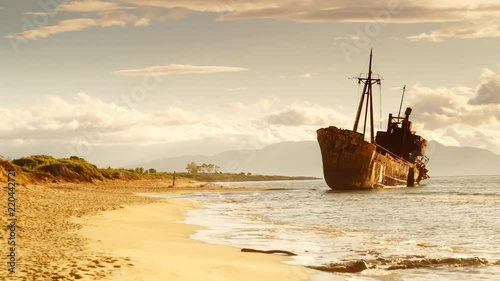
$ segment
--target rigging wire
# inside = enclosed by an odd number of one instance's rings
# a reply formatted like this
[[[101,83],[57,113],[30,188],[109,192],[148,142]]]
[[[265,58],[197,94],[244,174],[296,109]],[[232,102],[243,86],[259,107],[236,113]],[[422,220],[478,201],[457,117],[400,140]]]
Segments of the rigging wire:
[[[379,88],[380,104],[379,108],[380,114],[379,120],[380,122],[380,128],[381,132],[383,130],[382,113],[382,97],[381,84],[379,84]]]
[[[379,103],[380,101],[379,108],[379,120],[380,130],[383,130],[382,114],[382,98],[381,83],[378,83],[379,93],[379,98],[380,96]],[[372,62],[372,67],[374,71],[372,71],[372,75],[376,75],[377,78],[381,80],[383,80],[383,78],[379,73],[377,67],[376,61],[374,59]]]

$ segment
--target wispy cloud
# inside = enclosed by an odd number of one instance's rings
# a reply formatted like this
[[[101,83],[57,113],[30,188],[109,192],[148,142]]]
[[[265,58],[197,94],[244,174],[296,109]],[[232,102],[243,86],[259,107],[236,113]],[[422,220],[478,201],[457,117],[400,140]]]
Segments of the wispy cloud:
[[[438,29],[424,32],[420,34],[405,36],[411,40],[423,40],[438,41],[448,38],[469,38],[500,37],[500,4],[496,1],[489,0],[467,1],[458,1],[405,0],[397,1],[375,0],[361,0],[357,1],[343,0],[335,0],[329,1],[317,0],[299,1],[277,0],[260,1],[250,0],[227,1],[223,0],[182,0],[115,0],[111,1],[99,0],[84,0],[61,3],[54,11],[58,12],[82,14],[75,19],[86,18],[98,18],[104,12],[118,11],[125,12],[134,10],[136,20],[130,21],[137,26],[149,25],[152,21],[165,21],[167,12],[170,19],[179,19],[193,12],[210,12],[219,14],[218,20],[222,21],[256,19],[269,19],[300,22],[341,22],[374,23],[443,23],[443,27]],[[335,38],[335,40],[357,40],[356,36],[344,36]],[[34,32],[44,28],[39,26]],[[157,12],[150,12],[156,8]],[[70,29],[76,31],[82,29]]]
[[[18,33],[12,34],[6,36],[7,39],[20,39],[35,40],[39,38],[45,38],[51,35],[73,31],[77,31],[85,29],[90,27],[94,27],[98,25],[95,19],[87,18],[82,18],[78,19],[73,19],[60,21],[56,25],[43,27]]]
[[[130,9],[130,7],[123,7],[119,6],[116,2],[103,1],[93,0],[85,0],[81,1],[72,1],[67,3],[63,3],[58,6],[56,10],[58,12],[76,12],[80,13],[93,12],[98,12],[114,10],[123,9]]]
[[[176,7],[169,9],[169,12],[168,17],[175,20],[179,19],[184,17],[192,12],[191,10],[183,7]]]
[[[413,41],[426,40],[437,42],[443,41],[446,38],[461,38],[466,39],[483,38],[487,38],[500,37],[500,20],[496,20],[486,21],[483,19],[479,20],[473,22],[475,23],[465,23],[461,25],[456,25],[441,29],[436,30],[431,32],[426,32],[416,35],[408,36],[407,38]]]
[[[94,27],[98,27],[125,26],[129,23],[132,23],[136,26],[142,26],[149,25],[150,21],[146,19],[138,17],[125,11],[117,11],[103,12],[99,13],[101,17],[96,19],[94,18],[82,18],[63,20],[54,25],[42,27],[8,35],[4,37],[8,39],[27,40],[34,40],[48,37],[52,35],[69,32],[78,31]]]
[[[24,12],[23,15],[42,16],[52,15],[56,12]]]
[[[203,74],[225,72],[233,72],[246,71],[249,69],[237,67],[221,66],[199,66],[180,64],[170,64],[168,65],[158,66],[154,66],[138,69],[131,69],[119,70],[112,73],[114,74],[130,76],[145,76],[149,75],[158,76],[163,76],[181,74]]]
[[[347,36],[339,36],[334,38],[334,40],[349,40],[353,41],[360,40],[361,38],[360,36],[356,35],[351,35]]]
[[[227,102],[220,105],[221,106],[228,109],[235,110],[242,110],[246,107],[240,102]]]
[[[316,73],[305,73],[298,76],[300,77],[298,78],[309,79],[316,75]]]
[[[331,109],[316,105],[290,105],[278,111],[269,114],[259,121],[266,126],[272,125],[291,126],[312,126],[316,128],[319,126],[328,126],[334,124],[343,127],[351,123],[351,118],[348,117]]]

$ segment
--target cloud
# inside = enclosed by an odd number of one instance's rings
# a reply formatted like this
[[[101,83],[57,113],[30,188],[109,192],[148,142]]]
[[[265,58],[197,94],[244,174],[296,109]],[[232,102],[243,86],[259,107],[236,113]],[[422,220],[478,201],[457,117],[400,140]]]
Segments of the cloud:
[[[407,38],[413,41],[426,40],[435,42],[439,42],[444,40],[444,38],[460,38],[464,39],[483,38],[491,38],[500,36],[500,20],[490,21],[484,22],[484,20],[480,20],[473,23],[468,23],[460,25],[456,25],[433,31],[429,33],[425,32],[417,35],[408,36]]]
[[[151,24],[151,20],[147,18],[141,18],[135,22],[135,26],[149,26]]]
[[[35,40],[66,32],[78,31],[93,27],[98,27],[125,26],[129,23],[133,23],[137,26],[144,26],[149,25],[150,21],[147,19],[138,17],[125,11],[110,11],[97,13],[101,16],[97,19],[91,18],[82,18],[59,21],[57,24],[50,26],[45,26],[34,29],[12,34],[5,36],[6,39],[29,40]]]
[[[176,7],[169,9],[169,12],[168,17],[172,19],[177,20],[184,17],[192,12],[191,10],[183,7]]]
[[[222,106],[222,107],[233,110],[237,110],[237,111],[245,109],[245,106],[240,102],[227,102],[220,105]]]
[[[95,96],[80,93],[64,99],[58,96],[48,96],[32,105],[26,105],[20,108],[0,107],[0,143],[20,155],[39,153],[44,150],[65,157],[72,155],[88,156],[89,151],[104,151],[111,147],[133,147],[151,145],[178,147],[188,142],[205,143],[207,139],[217,140],[220,145],[219,151],[227,149],[226,145],[230,142],[233,148],[239,144],[260,148],[273,143],[287,141],[315,140],[315,131],[320,127],[332,125],[348,128],[352,126],[352,116],[346,116],[332,109],[313,104],[289,104],[281,106],[279,101],[273,98],[260,100],[253,103],[229,102],[220,106],[244,112],[224,118],[220,113],[209,114],[195,109],[191,106],[173,105],[162,110],[148,111],[133,109],[119,102],[106,102]],[[500,135],[497,124],[470,126],[461,123],[425,131],[422,135],[429,139],[434,139],[449,145],[467,145],[487,148],[500,153]],[[473,89],[467,92],[464,87],[459,93],[473,94]],[[466,95],[463,97],[462,105],[467,103]],[[415,114],[420,110],[415,108]],[[468,106],[486,108],[482,106]],[[430,108],[424,111],[431,112]],[[78,148],[84,149],[82,153]]]
[[[500,134],[498,131],[494,131],[486,129],[479,130],[472,128],[465,128],[459,129],[452,127],[446,129],[443,135],[444,137],[448,137],[453,140],[457,143],[456,145],[472,147],[477,147],[487,149],[495,152],[500,151]]]
[[[124,9],[127,7],[121,7],[115,2],[104,1],[92,0],[84,0],[82,1],[72,1],[67,3],[63,3],[57,6],[56,12],[75,12],[79,13],[94,12],[110,11],[111,10]]]
[[[83,30],[93,27],[104,27],[119,26],[123,27],[131,23],[137,26],[148,26],[151,22],[150,18],[138,17],[137,15],[127,12],[131,8],[118,6],[116,4],[100,1],[85,1],[71,2],[58,6],[57,12],[65,11],[80,12],[95,12],[95,18],[89,17],[63,20],[54,25],[48,26],[41,26],[37,28],[7,35],[4,37],[8,39],[25,40],[35,40],[48,37],[52,35]],[[29,12],[25,14],[37,15],[35,14],[46,15],[55,13],[33,12]]]
[[[153,66],[140,69],[133,69],[119,70],[112,73],[115,74],[129,76],[163,76],[181,74],[203,74],[225,72],[235,72],[246,71],[249,69],[237,67],[221,66],[199,66],[179,64],[168,64],[170,65],[157,66]]]
[[[158,0],[119,0],[120,2],[139,6],[146,6],[153,7],[171,9],[169,10],[181,9],[198,12],[210,12],[221,13],[242,10],[252,10],[272,7],[276,7],[276,2],[286,2],[282,0],[259,1],[253,0],[228,1],[226,0],[174,0],[170,1]]]
[[[495,37],[500,36],[500,6],[497,2],[489,0],[476,1],[472,3],[465,1],[432,1],[428,0],[420,1],[413,0],[399,1],[371,0],[353,1],[344,0],[324,1],[320,0],[298,1],[277,0],[261,1],[250,0],[236,1],[228,1],[214,0],[210,1],[188,0],[181,1],[139,0],[120,0],[126,4],[143,5],[171,9],[174,15],[179,8],[183,11],[180,16],[173,18],[179,18],[189,11],[218,13],[220,21],[255,19],[269,19],[300,22],[342,22],[375,23],[382,25],[390,23],[444,23],[443,28],[436,30],[408,36],[409,40],[424,40],[439,41],[445,38],[472,38]],[[335,40],[359,40],[359,35],[335,37]]]
[[[312,126],[316,128],[323,126],[329,126],[333,125],[343,127],[348,125],[352,118],[348,118],[348,117],[331,109],[326,108],[319,106],[313,106],[307,105],[305,106],[294,105],[283,108],[282,110],[269,114],[261,120],[266,125],[298,126]]]
[[[262,98],[256,101],[252,102],[231,101],[227,101],[219,105],[222,107],[233,110],[238,111],[246,116],[250,117],[261,116],[265,116],[273,112],[275,112],[282,108],[280,100],[276,97],[269,97],[265,98]]]
[[[412,88],[414,92],[411,96],[411,104],[414,109],[414,120],[421,123],[424,129],[431,130],[435,130],[457,125],[464,125],[474,127],[479,127],[489,125],[496,125],[500,124],[500,100],[498,97],[500,86],[499,74],[495,73],[488,69],[484,69],[481,78],[483,82],[475,88],[463,87],[445,88],[443,87],[434,89],[423,87],[417,85]]]
[[[373,23],[384,26],[389,23],[443,23],[443,27],[436,30],[423,32],[419,34],[405,37],[411,40],[424,40],[439,41],[445,38],[472,38],[495,37],[500,36],[500,3],[489,0],[482,0],[473,2],[459,1],[452,1],[408,0],[404,1],[368,0],[353,1],[345,0],[334,0],[330,1],[314,0],[303,1],[271,0],[267,1],[249,0],[232,1],[222,0],[122,0],[107,1],[99,0],[85,0],[62,3],[56,8],[57,12],[77,13],[85,14],[84,18],[92,18],[87,13],[94,13],[94,17],[103,12],[134,10],[136,19],[132,22],[137,26],[145,26],[154,21],[164,21],[167,17],[174,20],[179,19],[193,12],[210,12],[219,14],[218,21],[257,19],[268,19],[299,22],[330,22]],[[358,40],[357,35],[336,37],[335,40]],[[82,29],[69,29],[65,32],[81,30]],[[162,10],[168,11],[168,15],[162,14]],[[114,25],[126,26],[123,23]]]
[[[376,23],[380,25],[391,23],[446,23],[451,24],[440,29],[406,37],[411,40],[424,40],[439,41],[445,38],[461,38],[468,39],[473,38],[496,37],[500,36],[500,6],[497,2],[488,0],[476,1],[472,3],[464,1],[418,1],[414,0],[398,1],[369,0],[357,1],[338,0],[332,1],[311,0],[307,1],[289,1],[281,0],[259,1],[238,1],[223,3],[219,1],[204,1],[202,5],[196,0],[182,2],[185,8],[195,11],[208,11],[222,13],[218,20],[270,19],[301,22],[343,22]],[[357,40],[358,35],[338,37],[334,40]],[[161,6],[160,1],[150,1]],[[128,2],[138,2],[137,0],[127,1]],[[168,8],[171,4],[163,6]]]
[[[46,16],[55,14],[52,12],[24,12],[23,15],[41,16]]]
[[[58,96],[48,96],[34,105],[17,108],[0,108],[0,117],[4,122],[0,123],[0,142],[4,144],[23,146],[28,144],[45,143],[59,144],[62,150],[66,150],[68,144],[74,148],[78,145],[97,146],[136,145],[179,143],[194,140],[203,140],[207,138],[234,139],[249,141],[256,141],[260,146],[280,141],[312,140],[318,123],[338,120],[334,112],[314,105],[286,107],[274,113],[290,115],[290,109],[299,111],[304,116],[300,128],[292,125],[301,119],[296,116],[286,124],[272,121],[269,103],[277,104],[271,100],[261,101],[247,105],[240,102],[227,103],[222,106],[237,108],[247,108],[260,117],[255,119],[255,115],[237,118],[233,116],[223,119],[217,114],[208,114],[194,110],[187,110],[179,106],[171,106],[163,110],[149,112],[129,108],[124,104],[104,101],[97,97],[82,93],[78,93],[72,97],[64,99]],[[326,113],[324,121],[319,120],[322,112]]]
[[[35,40],[41,38],[45,38],[51,35],[68,32],[82,30],[91,27],[99,26],[95,19],[87,18],[81,18],[77,19],[64,20],[59,22],[55,25],[51,26],[47,26],[36,29],[24,31],[20,33],[10,34],[4,37],[10,39],[17,39],[21,40],[24,39],[31,40]]]
[[[334,37],[334,40],[347,40],[356,41],[361,39],[361,37],[357,35],[351,35],[349,36],[342,36]]]
[[[120,26],[124,27],[129,23],[135,23],[136,26],[144,26],[145,24],[143,19],[139,18],[135,15],[129,13],[125,11],[112,11],[108,12],[104,12],[100,13],[101,17],[100,19],[96,20],[99,26],[103,27]]]
[[[316,73],[305,73],[300,75],[299,74],[299,78],[308,79],[312,78],[315,74]]]
[[[415,85],[408,99],[408,103],[414,109],[411,118],[418,133],[429,140],[435,140],[446,145],[479,147],[488,149],[500,154],[500,101],[498,97],[500,93],[500,74],[485,68],[480,75],[480,83],[475,87],[447,87],[431,88]]]
[[[433,89],[429,88],[417,86],[413,88],[414,93],[412,99],[411,105],[414,109],[413,118],[414,121],[422,123],[424,129],[433,130],[444,128],[451,126],[458,125],[479,126],[498,123],[500,119],[500,107],[496,106],[478,106],[470,105],[469,101],[474,94],[474,89],[464,87],[444,88]]]
[[[164,141],[171,135],[165,133],[166,128],[188,125],[195,125],[199,120],[192,114],[178,107],[169,107],[164,110],[153,112],[141,112],[112,102],[107,103],[95,97],[80,92],[71,100],[63,99],[57,96],[47,96],[39,105],[18,109],[1,108],[0,117],[7,121],[0,126],[0,139],[22,139],[26,140],[35,139],[42,139],[61,140],[78,142],[90,138],[95,139],[96,143],[109,143],[125,142],[123,143],[145,141],[144,134],[148,135],[153,140],[160,140]],[[161,136],[160,132],[165,135]]]
[[[500,75],[488,69],[484,69],[481,77],[482,83],[476,88],[475,92],[475,96],[469,100],[469,104],[474,105],[500,104]]]

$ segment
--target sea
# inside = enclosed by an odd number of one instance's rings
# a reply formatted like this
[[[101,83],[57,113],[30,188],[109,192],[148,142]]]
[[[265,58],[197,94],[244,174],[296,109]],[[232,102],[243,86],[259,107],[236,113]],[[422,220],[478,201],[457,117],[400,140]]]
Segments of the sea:
[[[198,193],[177,196],[169,195],[164,196],[188,199],[206,203],[207,208],[189,211],[185,222],[208,227],[193,234],[191,238],[210,243],[263,250],[286,250],[297,254],[289,263],[305,266],[321,266],[331,264],[344,264],[360,260],[366,261],[371,268],[358,273],[340,273],[347,280],[500,280],[500,265],[494,265],[500,258],[500,176],[463,176],[459,177],[432,177],[418,187],[389,188],[357,191],[331,191],[323,180],[218,183],[228,187],[267,187],[273,190],[244,192]],[[442,260],[452,258],[452,263],[428,267],[388,270],[389,265],[418,260]],[[490,264],[484,265],[463,265],[455,261],[477,257]],[[323,273],[320,280],[334,280],[332,273]]]

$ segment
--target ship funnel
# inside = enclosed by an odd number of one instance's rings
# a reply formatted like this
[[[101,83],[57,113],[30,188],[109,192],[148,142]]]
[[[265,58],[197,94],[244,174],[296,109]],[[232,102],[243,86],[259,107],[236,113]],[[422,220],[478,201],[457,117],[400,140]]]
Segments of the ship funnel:
[[[406,116],[409,117],[412,111],[413,110],[409,107],[407,107],[405,113]]]

